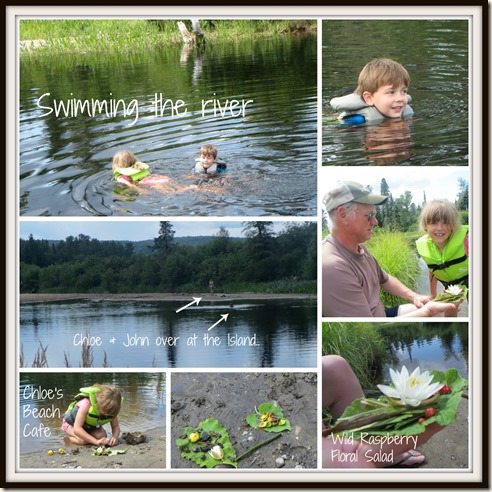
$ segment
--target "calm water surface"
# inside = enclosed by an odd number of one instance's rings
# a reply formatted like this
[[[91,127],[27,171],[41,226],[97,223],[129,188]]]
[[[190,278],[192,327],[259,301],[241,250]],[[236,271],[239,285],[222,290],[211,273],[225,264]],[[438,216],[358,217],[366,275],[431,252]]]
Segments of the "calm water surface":
[[[46,357],[49,367],[66,367],[67,359],[72,367],[82,367],[82,341],[85,336],[100,337],[100,343],[95,340],[92,349],[93,367],[154,367],[158,368],[255,367],[316,367],[316,300],[292,300],[246,301],[230,301],[204,302],[180,312],[174,312],[185,304],[155,301],[151,302],[70,302],[27,304],[20,306],[20,344],[25,367],[31,366],[41,346],[46,347]],[[227,320],[222,321],[222,314],[228,314]]]
[[[229,43],[218,46],[208,46],[200,51],[169,47],[137,55],[75,56],[65,59],[43,58],[20,61],[20,214],[32,216],[235,215],[316,215],[317,117],[317,41],[314,35]],[[112,156],[121,149],[131,150],[157,174],[169,175],[180,187],[198,183],[198,189],[171,194],[148,190],[137,195],[115,186],[110,169]],[[224,178],[203,183],[189,177],[200,147],[206,143],[216,144],[220,158],[228,163],[228,170]],[[71,100],[122,100],[126,105],[126,117],[122,103],[114,117],[98,114],[92,118],[86,113],[73,118],[55,110],[62,103]],[[219,101],[223,109],[227,101],[250,102],[238,117],[210,103],[202,111],[202,101]],[[162,115],[154,106],[156,95],[163,105],[169,101]],[[184,102],[178,112],[170,109],[180,100]]]
[[[458,322],[454,323],[421,323],[413,325],[406,324],[400,327],[396,323],[383,331],[388,344],[388,353],[393,362],[384,365],[383,372],[386,383],[390,383],[389,367],[399,371],[404,364],[409,371],[413,371],[416,367],[420,367],[421,371],[430,370],[445,371],[454,367],[463,378],[468,378],[468,323]]]
[[[323,82],[322,95],[324,112],[322,133],[323,165],[448,165],[468,165],[469,152],[468,145],[468,92],[469,88],[468,55],[468,22],[463,20],[331,20],[323,22]],[[336,119],[338,114],[329,107],[329,99],[355,91],[359,72],[366,63],[372,59],[383,57],[392,58],[405,66],[411,77],[409,93],[412,98],[411,106],[415,112],[414,119],[403,121],[386,120],[381,124],[340,127]]]
[[[19,400],[20,407],[19,436],[20,454],[41,451],[46,452],[50,449],[56,451],[60,448],[74,446],[64,439],[64,434],[60,429],[64,413],[81,387],[89,386],[96,383],[113,385],[119,388],[124,399],[119,416],[121,432],[142,432],[159,427],[165,427],[166,411],[166,376],[162,373],[97,373],[92,374],[74,373],[26,373],[20,373]],[[107,423],[104,427],[108,434],[111,434],[111,425]],[[142,418],[142,408],[145,408],[145,418]]]

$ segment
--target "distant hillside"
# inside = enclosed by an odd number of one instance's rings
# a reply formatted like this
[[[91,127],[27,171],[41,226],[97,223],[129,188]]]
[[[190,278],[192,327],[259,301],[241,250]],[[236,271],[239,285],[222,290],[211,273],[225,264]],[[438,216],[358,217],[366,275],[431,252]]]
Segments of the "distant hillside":
[[[174,237],[175,243],[179,245],[190,246],[198,245],[206,243],[216,238],[213,236],[186,236],[184,237]],[[151,252],[154,242],[153,238],[149,240],[131,242],[133,244],[135,253],[147,253]],[[244,241],[244,238],[232,237],[231,236],[230,240],[235,242],[239,242]],[[121,241],[124,242],[128,242],[130,241]]]

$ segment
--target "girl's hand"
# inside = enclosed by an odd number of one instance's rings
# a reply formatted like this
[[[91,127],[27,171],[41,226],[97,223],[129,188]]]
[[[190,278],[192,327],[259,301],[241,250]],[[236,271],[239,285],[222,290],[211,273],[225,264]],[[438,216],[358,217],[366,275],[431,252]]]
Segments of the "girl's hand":
[[[109,439],[109,446],[114,446],[118,445],[119,441],[120,440],[116,437],[111,437],[113,438]]]
[[[105,437],[97,440],[95,444],[98,446],[105,445],[109,445],[110,441],[107,437]]]

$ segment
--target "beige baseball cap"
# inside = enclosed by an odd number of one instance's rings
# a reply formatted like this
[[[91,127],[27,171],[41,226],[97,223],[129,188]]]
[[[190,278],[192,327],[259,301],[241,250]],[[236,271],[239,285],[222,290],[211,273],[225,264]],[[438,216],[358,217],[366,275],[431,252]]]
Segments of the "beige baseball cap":
[[[378,205],[384,204],[389,197],[372,193],[366,189],[361,184],[351,181],[340,181],[336,183],[335,187],[326,193],[323,198],[323,202],[326,208],[327,212],[329,212],[348,202],[353,202],[365,204]]]

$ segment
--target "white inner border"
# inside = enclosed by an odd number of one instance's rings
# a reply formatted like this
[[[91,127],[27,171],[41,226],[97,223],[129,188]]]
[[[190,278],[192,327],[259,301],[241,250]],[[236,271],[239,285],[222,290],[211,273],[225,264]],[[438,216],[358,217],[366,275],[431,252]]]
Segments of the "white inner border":
[[[380,19],[385,18],[425,19],[458,17],[471,19],[470,46],[470,146],[472,221],[475,238],[481,238],[481,215],[484,199],[481,193],[482,173],[482,160],[489,156],[482,156],[482,114],[481,98],[483,33],[482,28],[483,7],[479,6],[356,6],[281,6],[255,7],[219,6],[153,6],[109,7],[37,6],[6,6],[6,73],[7,77],[6,112],[6,162],[12,164],[6,168],[6,254],[6,402],[15,402],[6,408],[6,422],[16,422],[18,412],[16,339],[18,275],[17,265],[18,223],[18,207],[16,191],[18,187],[18,94],[16,64],[17,18],[45,17],[58,18],[120,17],[128,16],[162,18],[185,18],[189,17],[212,18],[314,18],[321,20],[348,18]],[[252,470],[149,470],[85,471],[68,470],[17,471],[16,454],[9,451],[16,441],[16,425],[6,425],[6,481],[13,483],[39,484],[45,482],[67,482],[76,487],[76,483],[98,482],[103,486],[104,482],[148,483],[193,482],[254,482],[323,483],[331,490],[336,483],[355,482],[359,484],[374,482],[399,482],[403,484],[425,482],[464,484],[482,481],[481,452],[482,436],[481,354],[483,321],[481,317],[481,295],[471,297],[470,334],[471,394],[470,436],[471,446],[469,470],[396,470],[376,470],[370,471],[338,470],[268,471]],[[481,279],[481,261],[483,253],[480,240],[472,242],[473,280]],[[321,103],[321,29],[318,33],[318,109]],[[318,145],[318,176],[321,163],[321,141]],[[170,430],[169,413],[169,389],[167,402],[168,418],[166,427]],[[318,457],[322,456],[318,443]],[[318,223],[320,228],[321,216],[319,212]],[[321,292],[318,279],[318,297]],[[168,465],[170,452],[168,439]],[[481,292],[473,287],[472,292]]]

